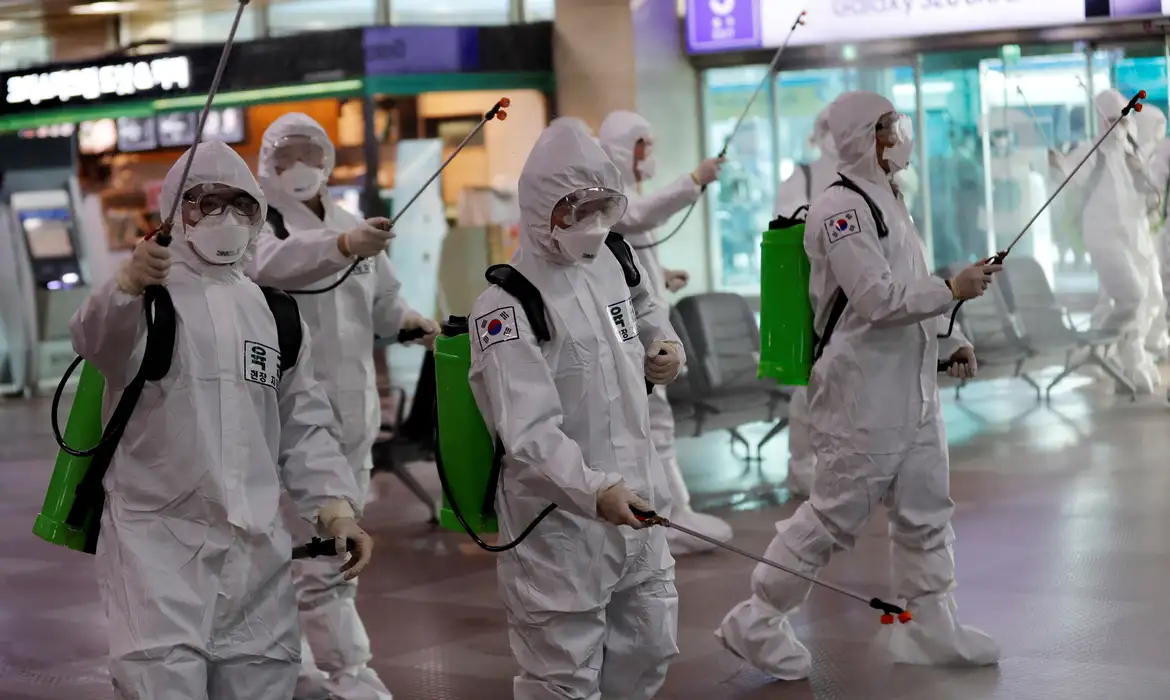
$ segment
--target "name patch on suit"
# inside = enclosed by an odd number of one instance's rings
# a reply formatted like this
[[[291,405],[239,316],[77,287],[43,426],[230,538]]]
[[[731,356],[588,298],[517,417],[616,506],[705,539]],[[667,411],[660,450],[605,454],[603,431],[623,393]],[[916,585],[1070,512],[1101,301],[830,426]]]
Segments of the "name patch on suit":
[[[624,342],[637,338],[638,334],[636,316],[632,304],[632,299],[628,299],[608,306],[608,313],[620,340]]]
[[[475,331],[479,339],[481,350],[485,350],[493,345],[517,339],[518,335],[518,329],[516,324],[514,307],[507,305],[475,319]]]
[[[359,261],[354,269],[353,275],[363,275],[370,274],[375,270],[376,260],[372,258],[367,258]]]
[[[824,227],[830,243],[835,243],[842,239],[862,232],[858,218],[855,210],[849,210],[833,215],[824,221]]]
[[[270,387],[274,389],[278,387],[280,379],[280,354],[278,350],[254,341],[244,341],[244,374],[247,381]]]

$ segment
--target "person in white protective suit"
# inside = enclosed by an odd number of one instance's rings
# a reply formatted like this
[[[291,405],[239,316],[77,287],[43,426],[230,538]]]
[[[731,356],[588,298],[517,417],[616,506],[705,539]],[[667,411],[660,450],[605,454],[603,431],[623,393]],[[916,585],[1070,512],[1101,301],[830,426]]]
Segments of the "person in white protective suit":
[[[279,213],[280,226],[271,222],[263,229],[247,273],[258,283],[288,290],[328,287],[360,259],[356,270],[335,289],[323,294],[296,295],[303,316],[311,331],[317,380],[323,385],[341,426],[341,444],[363,498],[368,494],[372,469],[371,450],[382,420],[373,356],[374,337],[394,338],[401,329],[421,329],[428,343],[439,333],[439,325],[411,310],[399,294],[400,285],[385,250],[393,235],[385,218],[362,221],[336,204],[325,187],[335,162],[335,149],[323,128],[309,116],[289,112],[272,123],[263,136],[258,171],[269,205]],[[294,563],[305,643],[302,673],[296,696],[298,700],[333,697],[338,700],[389,699],[390,694],[369,664],[372,657],[370,642],[355,605],[356,582],[344,579],[325,561],[307,560]]]
[[[1170,165],[1164,163],[1168,152],[1165,147],[1167,122],[1165,113],[1154,105],[1145,104],[1142,112],[1136,113],[1137,142],[1144,165],[1139,175],[1139,189],[1145,189],[1147,208],[1139,222],[1143,229],[1140,244],[1142,259],[1154,268],[1148,278],[1146,303],[1149,331],[1145,338],[1146,349],[1155,360],[1166,359],[1170,348],[1170,328],[1165,315],[1170,308],[1165,297],[1165,287],[1162,275],[1165,238],[1162,231],[1165,220],[1164,214]]]
[[[816,117],[810,143],[819,150],[820,156],[805,168],[799,168],[779,186],[775,210],[778,215],[790,216],[801,207],[810,205],[813,199],[839,178],[838,171],[838,155],[829,126],[828,118],[829,110],[826,106]],[[790,493],[797,498],[807,498],[811,492],[816,466],[816,455],[811,443],[808,422],[808,403],[806,387],[794,387],[789,406],[789,457],[787,484]]]
[[[1117,351],[1122,374],[1142,393],[1151,393],[1160,381],[1156,367],[1144,346],[1149,327],[1150,314],[1145,302],[1151,287],[1149,278],[1152,271],[1150,260],[1144,259],[1141,238],[1147,228],[1140,223],[1147,210],[1146,194],[1139,190],[1139,183],[1145,186],[1144,165],[1133,147],[1136,141],[1132,118],[1127,117],[1089,158],[1072,182],[1084,191],[1082,220],[1083,240],[1099,279],[1100,288],[1099,303],[1093,314],[1093,327],[1122,334]],[[1098,93],[1095,102],[1102,130],[1117,121],[1128,101],[1116,89]],[[1065,158],[1056,158],[1053,164],[1068,172],[1091,147],[1092,143],[1084,145]]]
[[[508,617],[511,648],[521,669],[513,684],[515,700],[601,698],[650,699],[659,691],[676,648],[678,601],[674,580],[674,563],[662,528],[642,529],[629,506],[670,513],[669,487],[652,440],[645,382],[667,384],[677,376],[685,359],[683,349],[640,264],[641,282],[631,290],[616,257],[607,250],[604,240],[627,208],[619,172],[586,131],[565,123],[548,126],[534,145],[519,180],[522,237],[510,264],[542,294],[552,339],[539,345],[518,300],[494,285],[481,295],[473,309],[470,384],[486,424],[502,441],[505,454],[496,504],[501,539],[511,541],[552,502],[559,505],[521,545],[498,556],[499,586]],[[637,319],[636,333],[619,333],[612,309]]]
[[[175,351],[169,374],[159,383],[148,383],[110,464],[96,563],[109,625],[110,671],[118,697],[127,700],[288,700],[294,691],[300,660],[299,630],[290,564],[292,541],[279,515],[282,486],[304,518],[329,535],[357,540],[360,554],[348,562],[347,578],[356,575],[368,560],[372,541],[354,522],[362,504],[351,472],[339,448],[335,418],[322,387],[316,382],[307,328],[294,367],[281,375],[277,353],[262,350],[280,347],[275,319],[261,290],[242,273],[265,215],[266,197],[244,162],[230,147],[215,141],[199,144],[187,181],[181,181],[187,154],[166,175],[159,201],[165,206],[182,194],[181,216],[176,219],[170,248],[143,239],[111,280],[93,290],[69,325],[75,350],[104,374],[110,406],[139,369],[146,339],[142,294],[148,285],[167,285],[178,318]],[[256,378],[257,356],[264,372]]]
[[[643,194],[644,183],[654,177],[656,170],[651,126],[642,116],[628,111],[616,111],[609,114],[602,123],[599,136],[600,145],[621,173],[623,190],[628,200],[627,212],[613,230],[627,237],[648,277],[648,285],[657,306],[669,309],[666,293],[680,291],[689,280],[686,271],[664,268],[660,262],[656,229],[666,223],[670,217],[697,201],[703,187],[717,180],[722,158],[706,158],[693,172],[682,175],[663,188],[651,194]],[[652,438],[670,486],[675,522],[722,542],[730,540],[733,533],[729,524],[714,516],[695,512],[690,505],[690,495],[682,475],[676,454],[673,413],[664,387],[660,386],[650,396],[649,403]],[[678,556],[712,550],[714,545],[669,528],[666,538],[673,555]]]
[[[851,548],[879,501],[888,508],[894,573],[894,594],[914,616],[911,623],[888,628],[887,645],[896,661],[915,664],[994,664],[1000,655],[996,644],[986,634],[958,624],[952,591],[955,585],[948,457],[936,377],[940,346],[937,334],[944,330],[955,301],[981,296],[1001,266],[976,264],[947,281],[931,276],[919,235],[889,175],[907,166],[912,152],[912,131],[907,118],[896,113],[892,102],[872,92],[842,94],[830,107],[829,125],[839,151],[841,172],[872,200],[889,234],[883,239],[865,198],[844,187],[832,186],[813,201],[804,243],[811,262],[810,294],[819,335],[830,337],[812,371],[808,390],[810,429],[819,460],[811,497],[788,521],[781,522],[765,556],[792,569],[816,575],[836,552]],[[807,677],[812,667],[809,652],[796,638],[789,617],[809,595],[811,583],[761,564],[751,576],[752,596],[728,613],[716,634],[726,648],[777,679],[794,680]],[[957,329],[944,344],[953,376],[973,376],[977,367],[973,350]],[[826,328],[831,311],[841,293],[847,301],[835,330]]]

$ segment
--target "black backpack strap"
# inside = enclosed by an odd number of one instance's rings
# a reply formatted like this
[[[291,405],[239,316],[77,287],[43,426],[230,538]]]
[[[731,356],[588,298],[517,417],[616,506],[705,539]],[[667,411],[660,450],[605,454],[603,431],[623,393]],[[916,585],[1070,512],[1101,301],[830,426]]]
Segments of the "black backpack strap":
[[[488,282],[501,288],[516,299],[524,310],[536,339],[540,342],[551,341],[551,331],[545,315],[545,308],[539,290],[511,265],[499,264],[488,268],[485,277]]]
[[[123,391],[102,435],[101,448],[94,453],[84,477],[76,488],[74,501],[65,522],[76,529],[86,528],[86,523],[93,523],[88,529],[89,538],[85,544],[85,552],[95,554],[101,514],[105,498],[103,482],[117,447],[148,381],[160,381],[169,371],[173,359],[177,329],[177,319],[172,299],[165,287],[155,285],[147,288],[144,293],[144,310],[147,326],[147,339],[140,370]]]
[[[632,288],[637,287],[641,282],[641,276],[634,260],[634,254],[632,249],[621,234],[612,231],[606,238],[605,244],[618,261],[621,266],[627,285]]]
[[[835,293],[833,304],[823,332],[819,337],[814,334],[814,348],[813,363],[819,360],[831,339],[832,334],[842,315],[848,302],[847,297],[842,288],[838,288]]]
[[[812,179],[812,173],[810,164],[806,163],[800,163],[800,167],[805,181],[805,186],[806,202],[811,203],[813,198]]]
[[[269,287],[260,287],[276,323],[280,358],[280,371],[282,376],[297,364],[299,357],[299,352],[303,339],[303,333],[298,305],[292,296],[282,291]]]
[[[877,234],[879,239],[888,238],[889,232],[881,212],[873,201],[857,184],[847,177],[839,173],[840,179],[831,185],[835,187],[842,187],[855,193],[863,199],[868,207],[877,227]]]
[[[266,219],[272,228],[273,232],[277,239],[284,240],[289,237],[289,232],[286,224],[283,215],[270,204],[269,204],[266,215]]]

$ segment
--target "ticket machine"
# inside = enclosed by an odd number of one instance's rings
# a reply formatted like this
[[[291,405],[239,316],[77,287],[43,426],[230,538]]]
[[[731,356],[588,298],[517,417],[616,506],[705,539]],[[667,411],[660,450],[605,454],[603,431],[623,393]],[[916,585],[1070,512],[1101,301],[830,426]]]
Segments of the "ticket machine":
[[[5,156],[3,185],[0,189],[0,332],[2,336],[7,393],[32,394],[54,387],[74,357],[67,324],[93,285],[106,277],[108,252],[99,211],[83,203],[75,171],[76,138],[28,139],[4,135],[0,141]]]

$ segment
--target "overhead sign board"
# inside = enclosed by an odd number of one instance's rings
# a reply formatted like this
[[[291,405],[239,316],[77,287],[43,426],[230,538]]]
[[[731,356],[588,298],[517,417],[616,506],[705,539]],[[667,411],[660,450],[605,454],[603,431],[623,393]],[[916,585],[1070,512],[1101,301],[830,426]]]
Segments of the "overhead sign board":
[[[61,106],[68,103],[83,104],[100,100],[108,96],[127,97],[143,94],[152,95],[185,91],[190,87],[192,78],[191,64],[187,56],[170,56],[157,58],[127,61],[114,64],[62,68],[44,72],[11,75],[6,78],[7,100],[8,105]]]
[[[476,28],[432,26],[368,27],[364,33],[365,71],[367,75],[416,74],[428,73],[452,73],[478,69],[478,34]]]
[[[687,19],[688,49],[693,53],[780,47],[802,7],[807,11],[805,22],[792,36],[791,45],[821,45],[909,38],[930,35],[1070,25],[1086,21],[1086,0],[808,0],[804,3],[785,0],[688,0]]]

